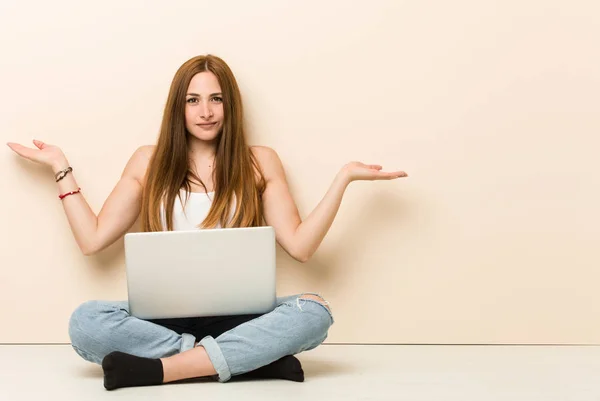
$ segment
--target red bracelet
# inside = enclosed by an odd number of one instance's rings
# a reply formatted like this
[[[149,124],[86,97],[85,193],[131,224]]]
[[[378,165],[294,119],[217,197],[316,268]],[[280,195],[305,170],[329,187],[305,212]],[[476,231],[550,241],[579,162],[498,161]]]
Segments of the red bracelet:
[[[59,195],[59,199],[61,199],[61,200],[70,195],[76,194],[80,192],[81,190],[81,188],[78,188],[77,190],[65,193],[66,194]]]

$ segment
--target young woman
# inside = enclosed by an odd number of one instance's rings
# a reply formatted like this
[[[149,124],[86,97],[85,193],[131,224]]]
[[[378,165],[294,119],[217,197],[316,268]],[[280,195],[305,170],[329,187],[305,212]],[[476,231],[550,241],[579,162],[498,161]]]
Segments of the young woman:
[[[96,217],[82,194],[66,157],[58,147],[34,139],[35,149],[9,142],[9,147],[20,156],[52,167],[66,215],[76,241],[84,254],[89,255],[99,252],[124,235],[140,216],[143,231],[177,230],[259,226],[265,223],[275,229],[277,241],[290,256],[305,263],[317,249],[333,222],[347,186],[354,180],[388,180],[408,176],[403,171],[383,172],[381,166],[352,162],[342,167],[322,200],[303,222],[289,191],[281,161],[275,151],[267,147],[248,145],[245,137],[241,96],[235,78],[226,63],[216,56],[196,56],[184,63],[175,74],[168,96],[157,145],[139,147],[129,160],[118,183]],[[219,381],[226,382],[233,376],[245,374],[252,377],[276,377],[302,382],[303,373],[299,362],[293,355],[316,347],[324,341],[333,320],[328,303],[319,295],[307,293],[278,299],[276,309],[266,315],[150,321],[142,320],[129,316],[127,302],[89,301],[77,308],[70,319],[69,332],[74,350],[86,360],[101,364],[104,370],[104,384],[107,389],[130,386],[152,385],[205,376],[218,376]]]

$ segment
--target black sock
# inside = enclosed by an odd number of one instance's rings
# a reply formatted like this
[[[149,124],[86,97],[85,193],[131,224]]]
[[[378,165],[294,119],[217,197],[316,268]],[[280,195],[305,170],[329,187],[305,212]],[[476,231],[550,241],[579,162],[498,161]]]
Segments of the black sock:
[[[159,359],[154,359],[139,357],[116,351],[106,355],[102,362],[102,367],[104,371],[104,386],[107,390],[111,390],[123,387],[146,386],[162,384],[164,377],[162,363]],[[300,362],[296,357],[289,355],[253,371],[240,375],[241,377],[266,379],[268,378],[288,380],[298,382],[304,382],[304,373]]]
[[[294,356],[289,355],[262,367],[250,372],[240,375],[241,377],[256,378],[271,378],[287,380],[298,382],[304,382],[304,373],[300,361]]]
[[[105,356],[102,362],[102,367],[104,371],[104,386],[107,390],[111,390],[123,387],[144,386],[163,384],[163,369],[162,362],[158,359],[143,358],[116,351]]]

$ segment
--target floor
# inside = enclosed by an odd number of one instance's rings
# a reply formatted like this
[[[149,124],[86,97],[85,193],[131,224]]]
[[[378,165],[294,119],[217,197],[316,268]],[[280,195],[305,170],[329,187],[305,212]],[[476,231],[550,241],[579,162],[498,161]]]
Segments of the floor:
[[[101,368],[80,359],[68,345],[0,345],[0,401],[38,400],[102,400],[113,399],[136,400],[380,400],[445,400],[476,401],[503,400],[517,401],[545,400],[600,400],[600,346],[454,346],[324,345],[314,350],[300,355],[306,375],[305,383],[278,381],[245,381],[223,384],[210,381],[200,381],[159,386],[121,389],[109,392],[103,388]]]

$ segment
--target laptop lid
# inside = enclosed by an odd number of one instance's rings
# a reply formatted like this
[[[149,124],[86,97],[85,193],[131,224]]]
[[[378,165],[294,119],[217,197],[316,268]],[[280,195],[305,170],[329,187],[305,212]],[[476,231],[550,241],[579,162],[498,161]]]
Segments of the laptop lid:
[[[225,228],[200,230],[129,233],[125,235],[125,254],[128,296],[131,315],[143,319],[216,316],[267,313],[274,309],[276,301],[276,246],[274,229],[270,227],[253,227],[249,228]]]

